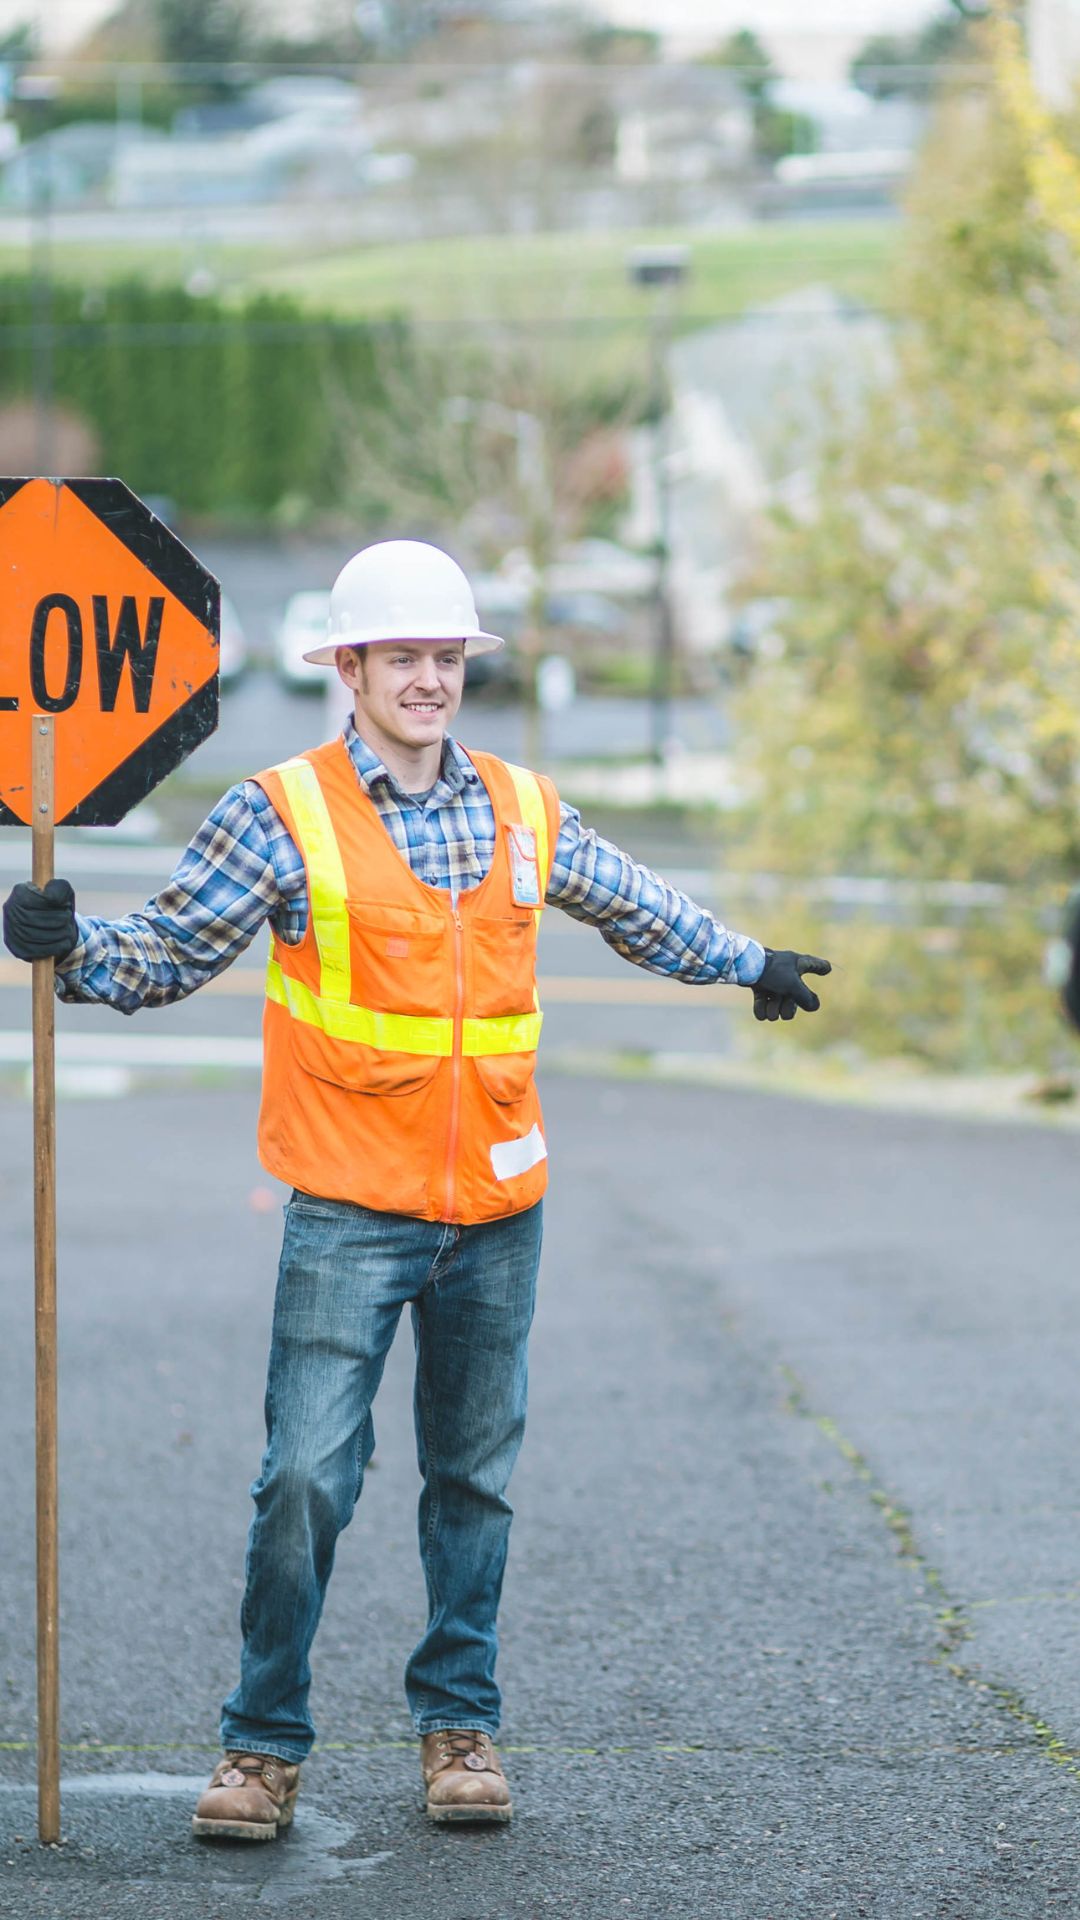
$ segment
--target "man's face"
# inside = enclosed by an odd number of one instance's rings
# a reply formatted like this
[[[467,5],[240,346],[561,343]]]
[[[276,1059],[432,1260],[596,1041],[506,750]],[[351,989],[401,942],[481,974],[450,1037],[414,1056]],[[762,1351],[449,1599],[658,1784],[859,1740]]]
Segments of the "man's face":
[[[374,642],[362,648],[341,648],[337,657],[339,676],[354,694],[358,723],[365,719],[387,739],[402,747],[417,748],[439,743],[461,705],[464,682],[464,642]]]

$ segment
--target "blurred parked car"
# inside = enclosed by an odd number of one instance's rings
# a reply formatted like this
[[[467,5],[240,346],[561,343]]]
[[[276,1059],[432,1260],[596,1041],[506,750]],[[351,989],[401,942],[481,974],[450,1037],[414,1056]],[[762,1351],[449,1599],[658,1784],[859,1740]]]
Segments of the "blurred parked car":
[[[222,593],[220,611],[219,670],[221,687],[231,686],[239,680],[248,663],[248,652],[245,634],[235,606],[226,594]]]
[[[580,591],[551,593],[545,602],[544,613],[545,625],[558,631],[560,638],[569,638],[578,633],[584,638],[602,636],[616,636],[626,629],[627,613],[604,594],[592,591]]]
[[[275,665],[280,678],[293,690],[317,692],[325,687],[326,669],[303,660],[303,654],[326,642],[330,595],[326,590],[304,590],[292,595],[286,604],[274,640]]]
[[[472,582],[481,628],[504,637],[504,649],[470,656],[466,646],[466,685],[469,690],[489,687],[511,689],[516,685],[518,670],[515,647],[528,607],[529,592],[526,586],[495,573],[478,573],[473,576]]]

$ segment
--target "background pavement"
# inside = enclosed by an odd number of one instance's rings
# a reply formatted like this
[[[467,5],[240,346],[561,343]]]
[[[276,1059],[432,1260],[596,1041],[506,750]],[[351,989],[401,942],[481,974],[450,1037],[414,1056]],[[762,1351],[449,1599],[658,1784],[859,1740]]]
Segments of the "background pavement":
[[[341,1550],[314,1662],[321,1745],[309,1766],[295,1830],[271,1848],[206,1848],[189,1839],[190,1800],[212,1765],[218,1700],[233,1678],[248,1485],[261,1449],[261,1390],[282,1197],[256,1166],[252,1086],[164,1084],[117,1100],[63,1101],[60,1130],[64,1846],[42,1853],[34,1840],[30,1108],[12,1089],[0,1103],[0,1191],[7,1230],[0,1309],[0,1425],[9,1513],[0,1599],[0,1911],[23,1920],[215,1920],[266,1907],[300,1920],[370,1913],[399,1920],[615,1920],[628,1911],[735,1920],[1038,1920],[1080,1909],[1080,1671],[1073,1652],[1077,1595],[1075,1145],[1052,1132],[939,1124],[714,1091],[552,1078],[546,1090],[554,1163],[527,1441],[513,1489],[518,1511],[503,1613],[504,1737],[519,1813],[506,1833],[428,1830],[399,1676],[421,1624],[406,1327],[376,1406],[377,1462]]]

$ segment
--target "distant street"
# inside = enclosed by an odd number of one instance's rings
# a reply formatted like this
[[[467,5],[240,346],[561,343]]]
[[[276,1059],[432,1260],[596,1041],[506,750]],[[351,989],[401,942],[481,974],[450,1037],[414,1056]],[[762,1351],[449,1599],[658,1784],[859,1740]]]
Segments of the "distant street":
[[[513,1489],[518,1512],[503,1619],[504,1749],[519,1809],[507,1832],[431,1831],[424,1821],[399,1671],[421,1625],[407,1329],[402,1329],[376,1410],[378,1449],[355,1523],[343,1539],[314,1663],[321,1746],[308,1767],[294,1831],[272,1847],[210,1849],[189,1838],[189,1808],[214,1756],[217,1702],[234,1675],[247,1494],[260,1449],[262,1376],[280,1221],[278,1195],[253,1156],[254,1085],[245,1078],[60,1104],[64,1846],[43,1854],[35,1844],[29,1107],[13,1088],[0,1103],[6,1254],[0,1309],[0,1441],[7,1466],[7,1548],[0,1571],[0,1912],[21,1920],[213,1920],[257,1909],[299,1920],[614,1920],[626,1913],[724,1920],[1071,1920],[1080,1907],[1080,1678],[1075,1649],[1080,1547],[1077,1513],[1075,1142],[1049,1133],[878,1118],[771,1098],[555,1077],[545,1087],[554,1166],[525,1452]]]
[[[327,589],[352,550],[349,542],[316,544],[300,539],[273,543],[195,541],[201,559],[219,579],[236,606],[255,662],[270,664],[275,626],[291,594],[311,588]],[[324,706],[318,695],[288,693],[271,671],[254,671],[240,684],[224,693],[220,729],[200,750],[190,769],[202,781],[215,772],[228,778],[288,755],[324,736]],[[580,696],[567,711],[545,717],[545,748],[551,759],[608,759],[645,754],[651,745],[648,701],[619,697]],[[520,707],[485,691],[467,697],[455,730],[465,743],[520,759],[524,749],[524,730]],[[729,744],[729,729],[723,710],[713,698],[674,701],[673,730],[687,747],[716,751]]]

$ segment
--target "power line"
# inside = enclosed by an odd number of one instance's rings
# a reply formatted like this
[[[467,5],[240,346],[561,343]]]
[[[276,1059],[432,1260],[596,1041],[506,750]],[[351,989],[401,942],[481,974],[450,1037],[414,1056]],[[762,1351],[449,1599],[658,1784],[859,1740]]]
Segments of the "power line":
[[[59,58],[52,63],[57,78],[75,83],[89,75],[106,79],[125,78],[169,84],[203,84],[216,79],[239,85],[264,75],[282,77],[401,79],[482,78],[522,85],[535,78],[587,78],[632,90],[636,85],[692,75],[696,87],[713,78],[718,89],[742,86],[743,81],[786,83],[785,76],[772,67],[735,66],[706,62],[673,62],[630,64],[552,61],[525,56],[512,61],[440,61],[397,63],[359,58],[283,61],[256,57],[222,61],[91,60]],[[986,61],[859,64],[860,78],[877,82],[926,79],[989,81],[994,68]],[[21,62],[8,62],[16,73],[38,74],[48,65],[44,61]]]

